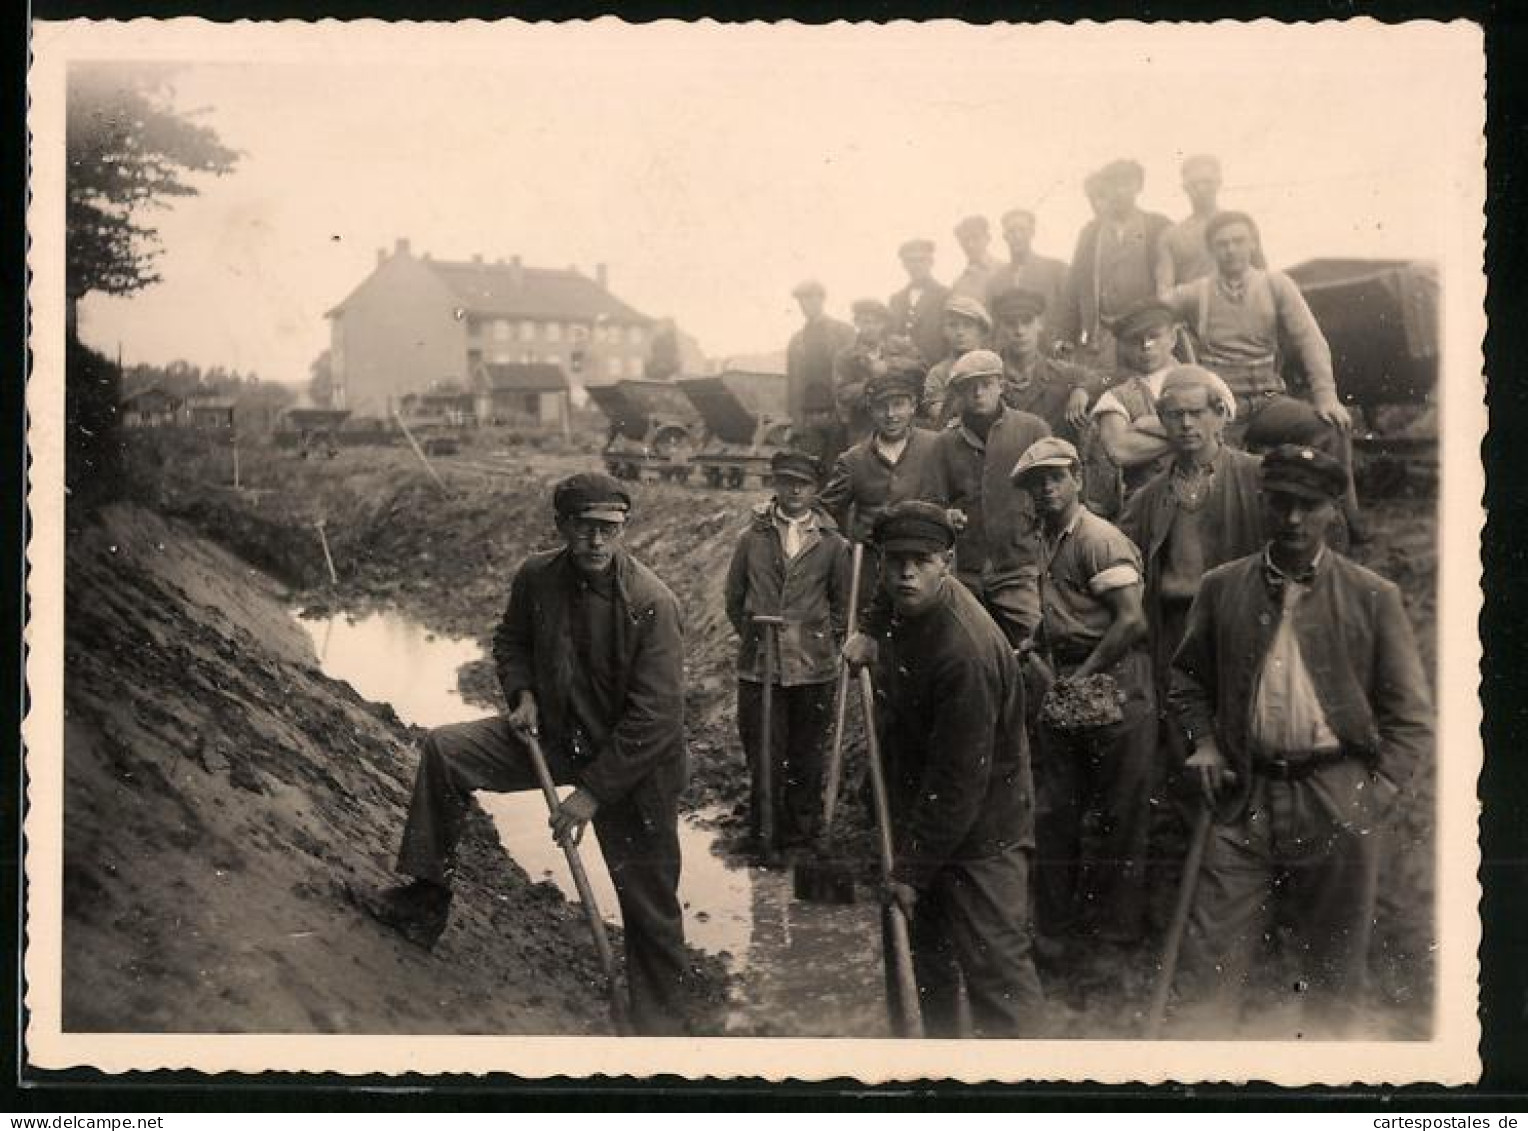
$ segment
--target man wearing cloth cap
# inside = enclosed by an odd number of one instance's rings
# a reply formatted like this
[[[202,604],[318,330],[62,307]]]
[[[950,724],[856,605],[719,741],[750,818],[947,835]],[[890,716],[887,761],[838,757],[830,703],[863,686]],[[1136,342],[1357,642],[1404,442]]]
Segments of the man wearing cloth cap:
[[[955,550],[955,575],[981,600],[1015,646],[1028,639],[1039,622],[1038,549],[1033,506],[1027,494],[1013,485],[1008,476],[1017,459],[1037,440],[1050,433],[1044,421],[1034,415],[1008,408],[1003,402],[1003,363],[991,350],[973,350],[954,363],[950,373],[950,397],[959,407],[959,416],[937,438],[931,497],[948,509],[958,532]]]
[[[1264,550],[1218,567],[1204,576],[1173,664],[1170,705],[1194,754],[1187,763],[1216,814],[1197,883],[1184,954],[1186,996],[1233,1009],[1240,1001],[1246,972],[1274,918],[1275,900],[1287,899],[1308,988],[1302,1032],[1308,1037],[1339,1036],[1361,1009],[1386,817],[1432,749],[1433,719],[1426,679],[1398,587],[1330,549],[1326,541],[1347,478],[1341,464],[1316,448],[1290,445],[1268,452],[1261,466],[1270,540]]]
[[[834,363],[839,353],[855,341],[854,327],[825,315],[825,290],[821,283],[809,279],[792,290],[806,321],[789,342],[786,357],[788,409],[795,426],[796,443],[829,466],[846,445],[844,430],[839,421],[834,388]]]
[[[1351,417],[1338,395],[1329,345],[1294,280],[1281,272],[1260,270],[1253,262],[1261,241],[1254,219],[1242,212],[1220,212],[1206,223],[1205,240],[1215,263],[1215,273],[1169,290],[1165,300],[1196,337],[1199,362],[1223,378],[1237,398],[1237,422],[1227,433],[1233,445],[1263,449],[1287,442],[1319,447],[1349,467]],[[1286,350],[1296,358],[1310,388],[1310,403],[1290,396],[1281,371]],[[1352,534],[1362,534],[1356,495],[1350,482],[1344,496],[1344,514]]]
[[[953,294],[946,301],[943,321],[944,333],[948,348],[944,359],[930,369],[923,383],[920,417],[931,427],[942,428],[955,413],[955,406],[946,402],[946,388],[952,366],[962,356],[971,350],[989,348],[992,329],[992,319],[981,302],[965,295]]]
[[[997,266],[990,278],[984,300],[996,320],[995,301],[1000,294],[1017,289],[1039,295],[1042,299],[1041,314],[1059,309],[1067,268],[1063,261],[1038,254],[1032,249],[1036,229],[1035,212],[1025,208],[1014,208],[1004,213],[1001,219],[1002,234],[1010,254],[1009,262]],[[1051,334],[1042,330],[1041,341],[1044,352],[1048,353],[1052,342]]]
[[[773,499],[754,508],[730,562],[725,589],[726,615],[741,639],[738,660],[738,726],[750,768],[759,766],[763,748],[771,759],[776,827],[785,850],[811,843],[821,805],[822,748],[831,724],[838,645],[846,633],[851,564],[850,548],[830,516],[814,507],[819,470],[816,460],[804,451],[779,451],[771,459]],[[765,670],[773,670],[771,735],[761,733]],[[763,646],[772,639],[753,619],[759,615],[783,620],[773,633],[774,662],[766,667]],[[751,811],[753,836],[760,834],[764,801],[754,780]]]
[[[1043,418],[1052,432],[1080,446],[1088,432],[1089,406],[1104,386],[1101,376],[1076,364],[1047,356],[1042,346],[1047,299],[1040,293],[1016,288],[1000,292],[993,297],[994,344],[1004,363],[1004,401],[1008,406]]]
[[[821,495],[821,503],[854,542],[867,542],[875,519],[887,507],[902,500],[931,498],[935,434],[913,425],[920,382],[915,375],[895,370],[871,380],[868,393],[874,427],[873,434],[844,452],[836,462]]]
[[[529,556],[514,576],[506,612],[493,637],[492,654],[509,714],[431,730],[424,740],[397,868],[415,882],[368,896],[366,910],[420,945],[432,947],[448,922],[455,851],[472,791],[509,792],[539,788],[524,745],[524,736],[538,736],[555,781],[578,786],[550,820],[555,838],[578,840],[591,819],[621,906],[632,1021],[642,1034],[679,1034],[685,1031],[684,979],[687,961],[677,889],[680,871],[676,805],[687,775],[683,722],[683,657],[678,603],[666,586],[620,544],[631,501],[619,482],[603,474],[583,473],[558,483],[552,500],[563,548]]]
[[[909,279],[908,285],[890,297],[888,302],[893,333],[911,339],[927,368],[945,357],[948,348],[943,329],[944,304],[950,293],[949,289],[937,281],[932,274],[935,251],[933,241],[915,238],[904,243],[899,250],[899,257]]]
[[[1160,300],[1148,299],[1134,306],[1114,323],[1120,379],[1098,397],[1091,411],[1097,426],[1096,462],[1089,468],[1089,506],[1106,517],[1114,517],[1143,484],[1167,465],[1170,449],[1157,410],[1157,399],[1167,374],[1178,364],[1173,352],[1179,323],[1173,310]],[[1234,416],[1234,400],[1223,382],[1213,379],[1231,420]]]
[[[951,294],[965,296],[983,304],[986,300],[989,281],[1000,264],[990,252],[991,235],[990,226],[986,217],[973,215],[962,219],[955,227],[954,234],[967,260],[967,266],[951,285]]]
[[[837,403],[839,420],[845,430],[847,443],[851,445],[865,439],[872,430],[866,394],[869,381],[895,368],[904,372],[922,374],[926,368],[917,349],[907,338],[890,333],[891,315],[886,305],[874,299],[859,299],[851,307],[857,335],[856,341],[838,354],[834,364],[835,399]]]
[[[1145,564],[1144,607],[1150,629],[1152,661],[1159,707],[1166,709],[1170,665],[1203,574],[1210,568],[1257,551],[1264,543],[1259,458],[1229,447],[1221,441],[1228,410],[1220,381],[1207,371],[1192,365],[1168,369],[1155,403],[1171,454],[1168,467],[1149,480],[1130,500],[1118,525],[1141,549]],[[1164,731],[1170,744],[1176,742],[1176,727]]]
[[[1068,732],[1040,719],[1035,766],[1038,799],[1036,892],[1039,927],[1053,941],[1078,929],[1106,942],[1133,944],[1145,933],[1147,905],[1146,869],[1151,790],[1154,781],[1157,718],[1146,639],[1147,625],[1142,606],[1142,563],[1135,545],[1115,527],[1081,505],[1082,475],[1075,447],[1053,436],[1034,443],[1013,468],[1013,479],[1031,494],[1040,520],[1040,589],[1043,620],[1037,652],[1060,682],[1107,674],[1114,681],[1121,718],[1114,722]],[[1091,811],[1099,814],[1097,843],[1086,893],[1078,890],[1084,816]]]
[[[1098,216],[1081,229],[1054,327],[1057,337],[1076,346],[1080,356],[1105,371],[1113,366],[1113,339],[1108,325],[1134,304],[1159,293],[1171,282],[1163,238],[1172,221],[1163,215],[1141,211],[1135,202],[1144,185],[1144,169],[1134,160],[1118,160],[1100,169],[1092,183]]]
[[[940,507],[914,500],[890,507],[876,523],[874,537],[881,556],[882,602],[873,605],[864,630],[845,645],[845,658],[853,665],[873,663],[877,690],[877,728],[886,762],[894,848],[892,881],[886,894],[908,913],[914,967],[926,1033],[929,1038],[961,1037],[959,1001],[963,984],[974,1036],[996,1038],[1032,1035],[1040,1025],[1043,999],[1033,963],[1028,918],[1029,860],[1033,847],[1034,802],[1024,721],[1023,684],[1010,645],[975,598],[949,575],[955,533]]]

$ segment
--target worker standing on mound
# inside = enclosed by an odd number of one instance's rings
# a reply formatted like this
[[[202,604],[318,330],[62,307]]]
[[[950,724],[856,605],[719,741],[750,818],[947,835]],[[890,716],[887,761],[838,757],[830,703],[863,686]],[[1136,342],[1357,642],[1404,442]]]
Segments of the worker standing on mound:
[[[530,556],[515,575],[506,613],[494,635],[492,653],[509,714],[432,729],[424,740],[397,868],[414,881],[365,896],[365,909],[415,943],[431,949],[448,924],[457,844],[472,791],[511,792],[538,788],[525,742],[539,739],[556,783],[577,785],[550,820],[554,838],[579,840],[591,820],[620,903],[633,1025],[640,1035],[677,1035],[686,1032],[684,993],[686,955],[679,899],[678,799],[687,775],[683,720],[683,653],[678,603],[668,588],[620,544],[632,501],[618,482],[603,474],[584,472],[557,485],[552,500],[563,548]]]

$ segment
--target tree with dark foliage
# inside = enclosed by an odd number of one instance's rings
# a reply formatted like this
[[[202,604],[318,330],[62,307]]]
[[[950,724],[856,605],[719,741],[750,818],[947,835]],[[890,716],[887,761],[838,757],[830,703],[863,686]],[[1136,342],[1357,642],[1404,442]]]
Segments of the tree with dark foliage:
[[[172,107],[171,71],[165,67],[113,64],[74,64],[69,73],[66,124],[66,279],[69,346],[66,364],[67,485],[70,511],[80,519],[115,494],[120,483],[121,455],[117,413],[121,381],[120,367],[77,341],[76,303],[91,292],[128,296],[160,280],[154,265],[159,251],[157,230],[143,222],[144,209],[166,206],[167,198],[195,195],[198,190],[186,177],[193,173],[221,175],[231,171],[239,154],[223,145],[211,128],[193,122]]]

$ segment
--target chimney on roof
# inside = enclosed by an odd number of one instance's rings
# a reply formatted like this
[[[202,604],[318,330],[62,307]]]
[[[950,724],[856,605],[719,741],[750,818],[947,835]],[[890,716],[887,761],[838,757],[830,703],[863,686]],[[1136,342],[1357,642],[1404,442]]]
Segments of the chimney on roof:
[[[395,254],[406,257],[410,255],[410,240],[407,238],[397,238],[395,245]]]
[[[603,290],[608,290],[608,273],[607,264],[602,262],[596,264],[596,280],[599,287]]]
[[[376,262],[379,267],[385,263],[387,259],[387,253],[385,248],[380,247],[376,249]]]
[[[477,265],[482,265],[484,260],[482,255],[480,253],[472,255],[472,262]]]
[[[512,286],[518,289],[523,286],[524,280],[524,275],[521,258],[518,254],[512,257],[510,267]]]

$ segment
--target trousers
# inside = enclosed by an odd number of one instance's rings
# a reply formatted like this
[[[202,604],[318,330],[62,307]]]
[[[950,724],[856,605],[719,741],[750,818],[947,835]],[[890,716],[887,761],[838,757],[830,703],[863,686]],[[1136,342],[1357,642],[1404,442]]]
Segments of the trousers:
[[[1036,1035],[1043,1027],[1046,1004],[1033,960],[1029,915],[1029,849],[1014,846],[989,858],[950,861],[941,867],[917,901],[909,928],[913,964],[925,1034],[929,1038],[1012,1038]],[[895,978],[887,962],[887,992],[894,1011],[898,996]],[[970,1033],[962,1031],[961,993],[969,1010]],[[890,937],[883,937],[886,953],[890,953]]]
[[[660,813],[628,796],[599,807],[591,821],[620,904],[632,1021],[637,1032],[649,1035],[680,1035],[687,1029],[685,1000],[687,959],[678,889],[681,867],[677,822],[677,800]],[[504,717],[494,717],[432,729],[424,739],[397,867],[400,873],[449,886],[454,869],[455,851],[463,829],[465,813],[472,791],[513,792],[539,788],[527,751]],[[577,768],[563,751],[550,747],[544,751],[553,780],[560,785],[577,784]]]
[[[1239,1005],[1250,967],[1281,903],[1292,921],[1307,990],[1306,1008],[1317,1020],[1340,1026],[1357,1012],[1365,985],[1384,839],[1371,817],[1376,788],[1361,761],[1351,759],[1321,768],[1302,781],[1276,781],[1257,775],[1244,816],[1232,823],[1213,825],[1198,878],[1184,946],[1180,994],[1189,1001],[1213,1005],[1230,1016]]]
[[[1152,797],[1156,784],[1158,718],[1149,698],[1127,702],[1122,721],[1091,732],[1066,733],[1040,723],[1034,767],[1036,790],[1036,914],[1040,930],[1048,936],[1061,936],[1079,927],[1096,930],[1118,941],[1138,941],[1145,933],[1148,908],[1147,866]],[[1092,812],[1097,818],[1096,849],[1084,868],[1083,840],[1084,820]]]
[[[773,686],[769,748],[774,826],[779,845],[786,848],[809,844],[815,835],[822,802],[824,747],[829,735],[835,692],[835,683],[818,683],[785,687]],[[765,741],[762,731],[763,683],[742,680],[738,682],[738,729],[753,780],[750,796],[750,828],[755,837],[761,833],[764,800],[758,779],[759,760]]]

